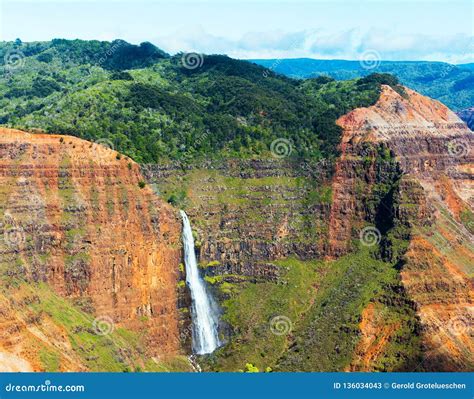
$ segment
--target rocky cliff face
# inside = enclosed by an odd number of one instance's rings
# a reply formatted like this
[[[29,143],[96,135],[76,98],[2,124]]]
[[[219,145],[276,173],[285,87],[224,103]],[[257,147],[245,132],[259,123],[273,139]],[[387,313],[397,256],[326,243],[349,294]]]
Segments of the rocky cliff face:
[[[422,96],[408,89],[405,97],[396,92],[388,86],[384,86],[380,99],[373,107],[355,110],[340,118],[338,123],[344,130],[341,146],[342,154],[337,164],[334,182],[334,192],[330,231],[330,236],[336,240],[330,244],[329,253],[336,255],[348,250],[350,233],[353,223],[349,221],[371,218],[369,214],[360,209],[361,195],[357,196],[356,185],[361,180],[371,185],[389,172],[385,170],[380,170],[374,160],[376,155],[382,151],[389,152],[396,160],[396,167],[400,169],[400,174],[414,176],[421,182],[437,182],[441,175],[448,175],[465,201],[471,201],[472,177],[466,169],[472,162],[472,133],[456,115],[440,103]]]
[[[473,228],[474,137],[472,131],[452,112],[440,103],[422,96],[408,89],[402,95],[385,86],[378,102],[373,107],[354,110],[337,121],[344,129],[341,146],[342,154],[337,164],[333,187],[333,200],[329,230],[329,255],[336,256],[349,252],[353,240],[359,238],[359,233],[366,222],[376,226],[386,255],[393,256],[395,238],[409,239],[408,251],[400,261],[402,282],[410,298],[415,302],[423,330],[425,356],[419,367],[427,369],[462,370],[472,368],[473,303],[472,276],[474,263]],[[391,175],[384,183],[390,186],[380,197],[378,209],[367,208],[367,193],[357,189],[361,181],[373,194],[384,177]],[[394,159],[393,166],[380,169],[376,154],[387,153]],[[371,309],[366,309],[363,326],[371,325],[367,320]],[[377,213],[390,215],[391,222],[377,217]]]
[[[268,261],[284,258],[294,254],[304,259],[321,257],[324,251],[331,190],[329,177],[330,167],[325,163],[311,164],[272,159],[266,160],[231,160],[221,163],[206,163],[183,169],[180,165],[154,166],[144,166],[144,173],[149,183],[157,185],[159,194],[165,199],[180,198],[178,206],[185,207],[195,230],[201,264],[209,275],[228,275],[271,279],[277,277],[278,269]]]
[[[11,368],[24,368],[15,358],[24,359],[31,365],[26,368],[45,370],[44,359],[56,355],[60,370],[91,369],[98,368],[91,354],[77,355],[86,345],[74,346],[86,337],[80,334],[91,334],[90,340],[110,331],[125,329],[140,335],[149,357],[176,354],[179,349],[179,340],[176,290],[178,267],[181,258],[180,239],[181,223],[174,209],[157,198],[149,187],[144,186],[138,165],[107,148],[68,136],[30,134],[14,130],[0,129],[0,260],[2,307],[0,321],[3,325],[0,334],[0,358],[10,359]],[[50,287],[58,302],[61,297],[78,307],[77,314],[95,320],[88,326],[72,320],[58,320],[54,314],[39,310],[48,296],[43,287]],[[130,348],[129,353],[116,354],[125,365],[138,348]]]

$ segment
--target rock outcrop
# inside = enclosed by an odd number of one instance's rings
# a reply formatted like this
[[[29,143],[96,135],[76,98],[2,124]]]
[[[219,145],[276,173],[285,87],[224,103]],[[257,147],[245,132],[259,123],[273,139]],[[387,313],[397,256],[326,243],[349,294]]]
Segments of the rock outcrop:
[[[181,222],[173,208],[156,197],[150,188],[145,185],[138,165],[108,148],[69,136],[34,134],[0,128],[0,256],[2,307],[0,341],[0,352],[12,370],[22,363],[15,357],[27,359],[33,364],[40,362],[33,345],[26,345],[27,339],[21,340],[14,334],[31,336],[32,329],[39,331],[38,325],[45,322],[45,316],[29,321],[17,312],[16,304],[22,284],[46,284],[58,295],[82,306],[100,322],[112,328],[124,328],[144,336],[145,346],[150,357],[179,353],[179,338],[176,291],[178,268],[181,257]],[[70,357],[63,360],[61,368],[69,370],[86,369],[79,359]],[[48,337],[38,332],[35,340],[49,345],[55,337]],[[50,330],[58,339],[62,334],[51,326]],[[70,347],[69,337],[65,336],[61,343]],[[42,369],[37,364],[33,369]]]
[[[359,239],[359,234],[365,223],[374,223],[384,245],[384,233],[398,226],[405,228],[405,239],[409,239],[409,248],[401,262],[403,284],[410,298],[415,302],[422,325],[426,356],[419,367],[432,370],[472,370],[474,298],[471,277],[474,265],[473,227],[474,144],[474,134],[457,116],[441,103],[422,96],[408,89],[402,94],[385,85],[379,100],[373,107],[354,110],[337,121],[344,130],[341,146],[342,155],[337,163],[333,186],[333,204],[330,218],[328,255],[339,256],[351,250],[352,241]],[[368,196],[357,188],[361,181],[372,193],[385,175],[391,178],[382,182],[391,186],[379,203],[380,213],[391,216],[390,224],[382,223],[377,217],[377,210],[363,205]],[[392,168],[381,169],[375,160],[382,153],[395,160]],[[389,192],[390,201],[383,202]],[[371,312],[365,310],[366,319]],[[371,324],[365,319],[364,325]],[[394,168],[400,171],[394,174]]]
[[[355,110],[340,118],[337,123],[344,129],[341,145],[342,154],[337,163],[333,186],[333,205],[331,213],[330,234],[331,244],[328,251],[332,256],[346,252],[349,248],[352,224],[346,222],[371,217],[359,208],[361,195],[357,196],[356,187],[357,179],[363,179],[368,185],[373,183],[388,171],[374,170],[374,165],[364,166],[379,148],[383,148],[391,153],[396,160],[401,174],[413,176],[423,184],[435,184],[443,174],[451,179],[455,189],[463,200],[473,205],[472,193],[473,181],[470,169],[473,161],[473,134],[457,116],[441,103],[422,96],[406,88],[406,98],[388,86],[384,86],[379,101],[374,106]]]

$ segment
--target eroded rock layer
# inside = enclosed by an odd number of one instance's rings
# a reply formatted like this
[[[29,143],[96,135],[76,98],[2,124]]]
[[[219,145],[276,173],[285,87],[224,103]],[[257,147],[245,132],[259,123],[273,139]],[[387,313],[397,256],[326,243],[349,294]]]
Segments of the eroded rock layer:
[[[285,160],[232,160],[216,163],[206,163],[186,169],[178,165],[156,166],[144,166],[144,173],[149,183],[156,183],[161,197],[186,208],[195,231],[201,264],[209,274],[243,276],[270,279],[277,277],[278,270],[269,261],[295,255],[304,259],[318,258],[324,255],[331,191],[329,176],[330,166],[323,162],[314,164],[289,162]]]
[[[373,107],[354,110],[337,121],[344,130],[341,146],[342,154],[337,164],[333,185],[333,204],[330,217],[328,255],[337,256],[350,252],[352,241],[362,238],[359,234],[366,222],[373,223],[380,233],[385,256],[395,256],[395,237],[409,240],[408,251],[400,261],[402,282],[410,298],[415,302],[423,330],[425,357],[418,367],[433,370],[466,370],[474,368],[473,349],[473,305],[472,275],[474,268],[474,219],[473,215],[474,195],[474,135],[456,115],[443,105],[407,89],[400,93],[385,85],[380,98]],[[392,181],[391,187],[383,193],[381,204],[382,212],[374,213],[359,187],[361,183],[373,189]],[[368,338],[374,328],[369,320],[372,309],[366,309],[361,327],[366,348],[370,349],[368,357],[376,354],[380,347],[372,344]],[[393,167],[382,169],[376,159],[394,158]],[[391,231],[396,231],[389,240],[384,236]],[[390,215],[391,221],[384,220],[381,214]],[[391,175],[389,179],[384,181],[383,176]],[[370,362],[368,358],[361,362]]]
[[[14,130],[0,129],[0,262],[2,278],[2,311],[0,321],[4,326],[0,332],[0,351],[8,369],[29,368],[41,370],[40,349],[44,346],[54,348],[64,345],[60,370],[89,369],[71,350],[70,336],[52,327],[51,315],[40,313],[30,320],[21,312],[41,307],[41,295],[29,295],[21,283],[36,284],[39,293],[44,284],[60,296],[76,303],[99,322],[88,329],[110,330],[124,328],[142,335],[148,355],[164,355],[178,353],[179,345],[176,287],[181,251],[180,237],[181,225],[175,210],[157,198],[149,187],[145,186],[138,165],[108,148],[69,136],[31,134]],[[29,359],[31,366],[25,367],[17,358]],[[130,354],[120,354],[117,358],[126,358]],[[71,325],[77,334],[79,327]],[[36,340],[30,339],[33,331]]]

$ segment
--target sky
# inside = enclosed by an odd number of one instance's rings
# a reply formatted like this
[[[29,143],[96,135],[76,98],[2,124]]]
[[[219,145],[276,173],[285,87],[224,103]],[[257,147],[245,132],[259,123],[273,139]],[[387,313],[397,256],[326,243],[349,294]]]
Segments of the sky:
[[[239,1],[231,0],[186,1],[182,0],[83,0],[79,2],[72,0],[53,1],[37,0],[0,0],[0,40],[44,41],[54,38],[111,40],[119,38],[134,43],[149,41],[171,54],[179,52],[219,53],[242,59],[269,58],[291,58],[306,57],[324,59],[360,59],[366,54],[375,54],[385,60],[427,60],[457,63],[474,62],[473,47],[474,3],[470,0],[410,0],[393,1],[381,0],[312,1],[268,0]]]

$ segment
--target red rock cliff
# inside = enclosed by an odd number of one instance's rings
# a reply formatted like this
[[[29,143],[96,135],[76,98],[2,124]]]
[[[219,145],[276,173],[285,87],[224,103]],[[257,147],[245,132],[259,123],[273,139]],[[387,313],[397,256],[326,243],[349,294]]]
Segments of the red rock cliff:
[[[333,186],[333,202],[330,219],[328,254],[332,256],[344,254],[351,249],[351,242],[359,239],[359,231],[367,221],[375,224],[373,212],[364,200],[365,191],[389,180],[394,168],[399,182],[396,189],[400,204],[396,210],[387,208],[383,212],[399,223],[405,223],[410,229],[408,250],[405,255],[401,278],[408,295],[416,304],[423,331],[425,356],[420,369],[465,370],[474,368],[473,350],[474,297],[471,277],[474,270],[474,220],[473,216],[474,196],[474,135],[460,119],[444,105],[405,88],[405,95],[401,95],[388,86],[384,86],[379,100],[373,107],[357,109],[340,118],[337,123],[344,129],[341,146],[342,155],[337,163]],[[382,167],[370,160],[377,148],[389,151],[397,164]],[[380,181],[384,175],[389,178]]]
[[[0,264],[8,267],[10,275],[15,274],[32,282],[46,282],[57,293],[64,297],[80,299],[91,304],[95,316],[105,318],[122,327],[145,334],[149,355],[173,354],[179,350],[179,340],[176,289],[178,267],[180,260],[180,238],[181,224],[174,210],[156,197],[148,186],[143,186],[138,165],[110,149],[69,136],[31,134],[15,130],[0,129],[0,219],[3,238],[0,242]],[[15,353],[21,357],[25,354],[20,341],[4,337],[0,346],[6,352]],[[0,322],[6,322],[7,317],[5,313],[0,318]]]

